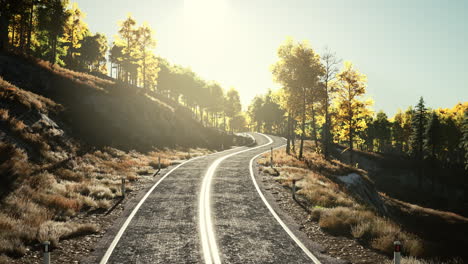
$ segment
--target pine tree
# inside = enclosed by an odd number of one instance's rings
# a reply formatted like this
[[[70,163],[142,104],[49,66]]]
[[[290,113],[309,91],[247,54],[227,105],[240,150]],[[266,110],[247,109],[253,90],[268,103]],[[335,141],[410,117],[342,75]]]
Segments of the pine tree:
[[[427,121],[426,120],[427,110],[425,106],[423,98],[421,97],[418,104],[416,106],[414,113],[412,125],[411,146],[411,150],[410,154],[414,157],[417,163],[417,167],[418,171],[417,173],[418,177],[418,184],[421,189],[422,185],[422,162],[424,154],[424,138],[426,125]]]
[[[441,124],[439,118],[439,117],[435,111],[433,111],[427,125],[426,132],[425,130],[424,149],[426,150],[427,156],[429,156],[434,159],[438,158],[438,155],[440,152],[441,147],[442,143],[442,135]]]
[[[412,132],[410,140],[411,147],[410,154],[418,160],[422,160],[424,148],[424,138],[426,127],[427,119],[426,114],[427,116],[427,109],[426,109],[423,97],[421,97],[418,104],[416,106],[414,111],[414,115],[412,119]]]

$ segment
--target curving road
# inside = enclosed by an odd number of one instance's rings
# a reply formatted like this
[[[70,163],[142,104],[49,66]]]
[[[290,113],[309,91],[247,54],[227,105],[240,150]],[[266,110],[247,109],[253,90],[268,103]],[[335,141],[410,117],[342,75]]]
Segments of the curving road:
[[[269,201],[263,195],[255,180],[255,171],[251,166],[258,155],[270,149],[284,145],[284,139],[260,134],[251,134],[257,141],[256,146],[236,148],[206,156],[192,159],[174,168],[161,178],[146,194],[130,205],[133,209],[123,218],[117,221],[113,229],[105,235],[93,255],[82,262],[85,263],[260,263],[341,263],[317,252],[317,245],[307,239],[275,205],[273,201]]]

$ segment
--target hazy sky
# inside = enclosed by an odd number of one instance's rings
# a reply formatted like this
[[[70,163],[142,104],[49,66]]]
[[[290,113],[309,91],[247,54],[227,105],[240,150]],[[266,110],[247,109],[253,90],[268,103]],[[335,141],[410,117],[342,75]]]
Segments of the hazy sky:
[[[269,66],[276,61],[276,49],[289,35],[296,40],[308,40],[319,53],[327,46],[343,60],[351,60],[368,78],[368,93],[375,101],[374,110],[384,110],[392,116],[399,107],[403,109],[417,103],[419,96],[423,96],[430,107],[451,107],[459,101],[468,101],[468,68],[468,0],[437,1],[423,0],[341,0],[302,0],[132,0],[76,0],[80,8],[88,14],[86,20],[92,31],[105,33],[111,42],[118,31],[118,23],[130,13],[141,23],[147,21],[156,32],[157,44],[156,52],[173,63],[189,66],[204,79],[219,81],[225,89],[231,86],[238,88],[244,108],[255,95],[263,93],[269,88],[278,88],[277,84],[273,83]]]

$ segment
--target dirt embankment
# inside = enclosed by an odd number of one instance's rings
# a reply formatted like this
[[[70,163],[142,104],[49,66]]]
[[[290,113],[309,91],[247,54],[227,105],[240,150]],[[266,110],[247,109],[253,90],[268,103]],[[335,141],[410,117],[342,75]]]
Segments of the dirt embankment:
[[[102,79],[91,75],[75,72],[56,66],[52,66],[48,63],[4,54],[0,54],[0,77],[17,87],[48,98],[63,106],[63,110],[58,113],[57,119],[61,120],[68,129],[71,135],[93,146],[110,146],[128,150],[134,149],[141,150],[150,150],[152,146],[164,147],[187,146],[200,146],[219,149],[223,146],[227,147],[233,144],[233,136],[227,135],[213,129],[203,127],[200,123],[193,118],[191,113],[187,108],[175,103],[168,103],[166,99],[154,93],[150,93],[134,86],[129,86],[111,79]]]

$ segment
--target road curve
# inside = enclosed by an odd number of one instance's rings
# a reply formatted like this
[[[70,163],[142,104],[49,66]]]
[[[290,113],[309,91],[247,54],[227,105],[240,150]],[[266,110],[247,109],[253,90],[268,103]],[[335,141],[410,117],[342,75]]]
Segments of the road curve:
[[[143,196],[135,201],[129,201],[123,217],[117,220],[115,224],[100,241],[94,253],[81,263],[204,263],[198,230],[198,198],[203,178],[210,164],[220,157],[248,147],[241,147],[190,160],[179,167],[145,194],[147,197],[134,214],[134,211]],[[114,241],[120,232],[122,233],[118,241]],[[134,217],[129,222],[125,224],[133,213]],[[111,252],[106,256],[113,244],[115,245]]]
[[[257,140],[257,146],[237,148],[191,160],[174,168],[164,176],[139,200],[129,205],[133,209],[125,211],[125,217],[119,220],[110,232],[105,235],[94,254],[81,263],[264,263],[338,263],[328,257],[318,254],[312,243],[294,227],[292,232],[274,211],[279,209],[273,205],[274,209],[269,205],[255,181],[252,168],[255,157],[270,149],[284,145],[284,139],[277,137],[270,137],[259,134],[251,134]],[[320,261],[315,257],[319,255]]]
[[[249,151],[229,158],[220,165],[216,173],[213,189],[213,219],[223,263],[317,263],[296,243],[277,220],[265,204],[252,181],[250,166],[252,158],[270,149],[284,145],[284,140],[273,136],[273,142],[269,145],[254,151]],[[269,141],[269,137],[257,134],[253,134],[259,145]]]

